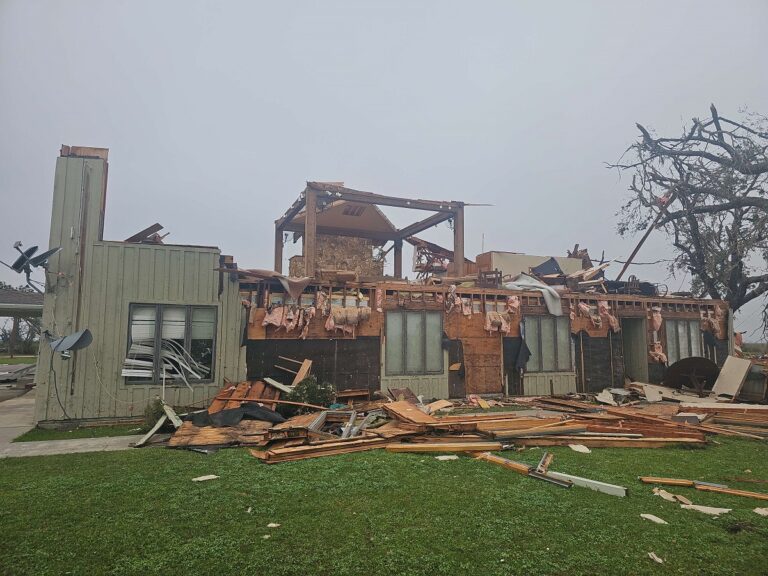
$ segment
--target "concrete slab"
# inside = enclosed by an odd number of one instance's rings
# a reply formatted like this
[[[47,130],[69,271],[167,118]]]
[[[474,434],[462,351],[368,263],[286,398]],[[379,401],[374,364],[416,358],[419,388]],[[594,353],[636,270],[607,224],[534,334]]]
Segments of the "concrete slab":
[[[34,427],[34,416],[35,394],[34,390],[23,395],[0,402],[0,449],[12,441],[16,437]]]
[[[79,439],[42,441],[34,442],[22,442],[4,445],[0,445],[0,458],[38,456],[92,452],[115,451],[130,449],[139,437],[135,435],[114,437]]]

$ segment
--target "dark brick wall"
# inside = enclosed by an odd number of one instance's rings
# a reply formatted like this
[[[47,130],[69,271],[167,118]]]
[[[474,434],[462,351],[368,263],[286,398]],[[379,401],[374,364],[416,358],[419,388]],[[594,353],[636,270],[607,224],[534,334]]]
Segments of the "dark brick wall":
[[[291,373],[273,367],[278,364],[293,369],[292,363],[278,358],[282,356],[298,360],[311,359],[313,363],[311,372],[322,382],[330,382],[339,390],[358,388],[367,388],[372,391],[380,389],[380,339],[376,337],[359,337],[355,339],[334,340],[330,339],[287,340],[289,339],[253,340],[248,341],[246,351],[247,374],[249,380],[269,377],[289,385],[294,377]]]
[[[623,387],[624,381],[623,347],[620,335],[611,333],[607,338],[590,337],[585,331],[575,337],[577,371],[580,383],[584,382],[582,390],[586,392],[597,392],[609,387]],[[583,346],[584,371],[583,375],[581,366],[582,348]]]

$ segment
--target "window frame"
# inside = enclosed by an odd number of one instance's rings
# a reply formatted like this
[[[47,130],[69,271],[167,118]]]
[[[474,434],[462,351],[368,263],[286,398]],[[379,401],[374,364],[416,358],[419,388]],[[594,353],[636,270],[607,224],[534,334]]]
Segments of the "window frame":
[[[701,320],[696,318],[664,318],[664,330],[666,347],[665,351],[667,356],[668,366],[680,360],[691,357],[707,357],[701,327]],[[683,342],[682,333],[683,328],[686,332],[687,336],[687,349],[683,356],[682,347]],[[670,340],[672,337],[675,342],[676,358],[672,362]],[[698,343],[699,356],[694,356],[694,337]]]
[[[533,320],[537,325],[537,339],[536,343],[537,349],[536,359],[539,365],[533,369],[529,368],[530,359],[526,366],[526,373],[569,373],[574,371],[573,358],[573,347],[572,336],[570,332],[570,322],[567,316],[541,315],[530,315],[523,318],[524,328],[524,339],[527,343],[529,337],[528,322]],[[554,370],[545,370],[544,367],[542,329],[543,322],[551,322],[554,328],[553,332]],[[560,364],[559,351],[558,324],[562,324],[565,328],[568,338],[566,347],[567,353],[568,369],[563,369],[559,368]]]
[[[162,337],[162,330],[163,308],[185,308],[184,343],[184,350],[191,355],[192,314],[195,309],[213,310],[213,330],[211,368],[208,377],[200,380],[189,380],[191,386],[209,384],[216,382],[216,362],[218,322],[218,305],[161,303],[131,302],[129,307],[126,348],[126,357],[130,350],[132,342],[132,322],[134,310],[141,307],[151,307],[155,309],[154,351],[160,349]],[[160,375],[160,356],[155,353],[153,360],[153,378],[143,378],[126,376],[123,377],[125,385],[162,385],[163,381]],[[186,386],[181,379],[172,379],[165,382],[165,387]]]
[[[418,376],[437,375],[444,374],[445,370],[445,358],[444,349],[442,345],[442,340],[444,332],[444,315],[442,311],[432,310],[388,310],[385,314],[385,346],[389,348],[389,339],[387,336],[390,315],[397,315],[401,316],[402,343],[400,355],[402,371],[396,372],[391,371],[388,365],[387,358],[387,350],[385,350],[384,357],[385,376]],[[423,326],[423,354],[421,363],[423,367],[422,371],[410,372],[407,368],[408,332],[407,323],[407,314],[415,314],[420,314],[421,321]],[[440,353],[440,369],[432,371],[426,370],[427,360],[428,333],[427,326],[427,314],[433,314],[438,316],[440,320],[440,327],[439,331],[441,340]]]

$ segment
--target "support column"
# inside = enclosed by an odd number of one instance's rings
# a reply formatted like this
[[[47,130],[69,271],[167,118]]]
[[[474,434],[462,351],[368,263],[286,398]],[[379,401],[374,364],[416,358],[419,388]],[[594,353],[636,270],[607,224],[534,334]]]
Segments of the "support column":
[[[9,356],[13,359],[15,352],[18,339],[19,327],[19,318],[15,316],[12,319],[12,325],[10,334],[9,345]]]
[[[283,232],[281,228],[276,224],[275,232],[274,247],[274,270],[279,273],[282,273],[283,249]]]
[[[403,278],[402,277],[402,249],[403,243],[402,239],[398,239],[394,241],[394,276],[399,279]]]
[[[316,206],[316,192],[308,187],[305,192],[306,196],[305,219],[305,225],[303,243],[303,251],[305,271],[306,276],[311,277],[315,277],[316,245],[316,225],[317,221]]]
[[[456,276],[459,277],[464,276],[465,272],[464,251],[464,215],[463,206],[459,206],[455,211],[454,216],[454,267]]]

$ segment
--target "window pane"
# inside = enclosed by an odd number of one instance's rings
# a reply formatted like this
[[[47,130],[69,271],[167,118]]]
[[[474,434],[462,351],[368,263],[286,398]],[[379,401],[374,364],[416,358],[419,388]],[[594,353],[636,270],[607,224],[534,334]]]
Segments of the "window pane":
[[[441,312],[426,312],[426,372],[441,372],[443,369],[442,329]]]
[[[156,310],[154,306],[135,306],[131,308],[131,329],[130,334],[131,342],[153,345],[155,336],[155,332]]]
[[[399,312],[387,312],[386,316],[385,371],[388,374],[403,374],[403,314]]]
[[[701,332],[700,327],[700,321],[696,320],[691,320],[693,321],[688,321],[689,331],[691,342],[692,355],[698,357],[702,356]]]
[[[190,356],[194,362],[198,364],[196,372],[203,373],[203,378],[209,378],[212,374],[214,351],[215,321],[215,308],[193,308],[191,319]]]
[[[665,324],[667,343],[667,357],[670,365],[677,361],[679,358],[679,347],[677,335],[677,325],[676,321],[666,319]]]
[[[527,371],[532,372],[537,372],[541,371],[540,366],[540,358],[541,358],[539,346],[539,319],[535,317],[530,317],[525,319],[525,341],[531,353],[526,366]]]
[[[419,374],[424,372],[425,358],[425,343],[424,339],[425,335],[424,317],[421,312],[406,312],[406,372]]]
[[[679,359],[686,358],[690,356],[690,349],[689,351],[690,341],[687,326],[685,321],[676,321],[678,333],[679,347]]]
[[[183,345],[186,325],[186,308],[182,306],[163,306],[162,313],[162,339],[168,339],[179,340]]]
[[[557,331],[557,369],[563,371],[570,371],[572,368],[570,357],[571,341],[568,317],[560,317],[556,319]]]
[[[123,365],[123,375],[132,380],[153,380],[155,375],[154,362],[155,356],[154,351],[156,323],[156,306],[131,306],[130,311],[129,351]]]
[[[554,318],[546,317],[541,319],[541,347],[542,367],[543,371],[554,371],[556,366],[555,359],[555,347],[556,343],[555,336],[555,327]]]

